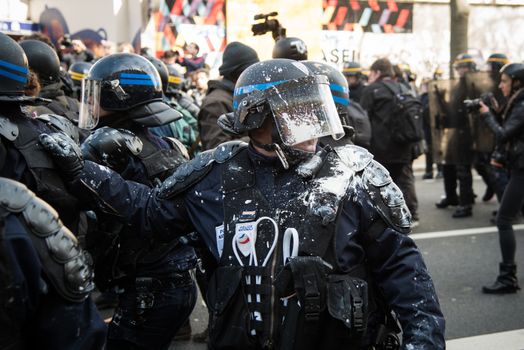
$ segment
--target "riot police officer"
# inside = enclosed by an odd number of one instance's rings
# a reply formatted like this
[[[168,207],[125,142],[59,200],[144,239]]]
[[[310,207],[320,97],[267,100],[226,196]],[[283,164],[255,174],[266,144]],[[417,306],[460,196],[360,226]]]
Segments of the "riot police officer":
[[[455,89],[451,91],[451,98],[449,112],[445,118],[443,123],[443,127],[451,130],[450,136],[447,142],[446,152],[444,156],[443,173],[445,196],[442,200],[436,203],[436,207],[442,209],[451,206],[458,206],[452,215],[453,218],[460,218],[472,216],[472,207],[474,203],[473,182],[472,173],[471,169],[473,160],[473,145],[471,127],[469,121],[469,115],[463,102],[468,96],[465,74],[476,70],[476,64],[472,56],[468,54],[459,54],[453,65],[459,76],[459,81]],[[459,193],[457,196],[457,181],[459,185]]]
[[[36,117],[30,114],[30,109],[35,105],[48,103],[51,101],[36,97],[24,96],[24,89],[27,82],[29,71],[27,59],[23,50],[16,42],[7,36],[0,33],[0,60],[5,64],[3,69],[5,73],[0,76],[0,176],[10,178],[23,183],[30,189],[56,209],[66,226],[77,235],[83,236],[84,232],[83,228],[80,224],[80,204],[77,198],[69,193],[66,186],[48,154],[42,150],[38,143],[38,137],[40,133],[61,131],[65,132],[74,139],[78,139],[78,133],[74,126],[64,117],[53,115],[43,115]]]
[[[362,95],[363,90],[365,86],[362,77],[362,68],[359,62],[352,61],[344,65],[342,72],[346,78],[350,91],[350,96],[351,100],[359,103]]]
[[[163,102],[162,83],[156,68],[145,58],[136,54],[121,53],[106,56],[95,63],[84,80],[83,98],[79,126],[91,128],[99,127],[82,143],[82,152],[85,158],[110,167],[127,179],[152,187],[160,183],[188,158],[185,148],[178,140],[154,136],[148,129],[176,121],[181,117],[179,113]],[[100,209],[101,225],[114,235],[114,240],[108,242],[105,232],[101,238],[102,242],[93,241],[89,246],[98,252],[95,257],[98,287],[119,286],[119,303],[109,327],[108,349],[167,349],[175,333],[190,315],[196,300],[196,289],[190,272],[196,265],[196,257],[193,248],[180,244],[177,237],[153,237],[145,242],[138,238],[141,234],[138,227],[123,222],[114,227],[115,217],[111,210]]]
[[[33,109],[38,114],[55,114],[66,117],[73,122],[77,121],[79,112],[77,100],[67,96],[62,89],[63,83],[60,78],[60,62],[57,54],[50,46],[43,42],[38,40],[25,40],[19,43],[26,55],[29,63],[29,68],[35,72],[38,76],[41,87],[40,97],[51,99],[51,102],[45,106],[38,106]]]
[[[324,62],[308,61],[301,61],[314,75],[325,75],[329,79],[331,93],[340,118],[341,122],[345,129],[345,136],[339,140],[334,140],[330,137],[324,138],[320,141],[326,143],[332,146],[349,144],[353,144],[369,149],[371,137],[371,125],[367,113],[356,101],[350,100],[350,91],[345,77],[339,70]]]
[[[164,236],[194,230],[200,235],[219,263],[210,282],[207,301],[211,311],[209,348],[214,349],[327,349],[349,347],[399,348],[396,331],[388,321],[391,309],[397,314],[403,331],[403,348],[444,348],[444,321],[433,285],[420,253],[409,236],[410,217],[401,193],[384,168],[365,150],[357,146],[317,149],[317,138],[326,136],[341,138],[343,131],[325,76],[313,76],[302,63],[278,58],[254,64],[245,70],[236,83],[234,116],[221,118],[221,125],[231,132],[250,134],[250,145],[235,140],[203,153],[181,167],[157,189],[126,181],[107,168],[101,168],[69,151],[66,138],[60,134],[42,136],[41,143],[62,165],[74,188],[82,192],[88,187],[133,225],[141,226],[143,234]]]
[[[69,67],[68,74],[71,79],[73,83],[73,96],[78,100],[80,100],[81,96],[82,81],[86,76],[93,63],[85,62],[75,62]]]
[[[43,349],[64,350],[69,349],[88,350],[103,349],[105,341],[106,327],[89,296],[94,287],[90,256],[80,248],[76,239],[68,229],[61,223],[55,210],[20,183],[0,176],[0,299],[2,303],[0,310],[0,349]]]

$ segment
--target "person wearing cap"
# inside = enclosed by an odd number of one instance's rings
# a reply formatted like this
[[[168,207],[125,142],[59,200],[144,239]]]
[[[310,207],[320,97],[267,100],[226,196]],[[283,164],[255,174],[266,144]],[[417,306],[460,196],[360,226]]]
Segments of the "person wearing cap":
[[[217,125],[217,120],[219,116],[233,111],[233,95],[235,83],[240,75],[246,68],[255,63],[259,62],[258,54],[250,47],[239,42],[231,42],[226,47],[223,54],[223,63],[219,68],[219,72],[222,78],[218,80],[210,80],[208,83],[208,90],[206,95],[202,102],[201,110],[198,116],[199,128],[200,136],[203,150],[211,149],[224,142],[239,138],[234,136],[227,134]]]

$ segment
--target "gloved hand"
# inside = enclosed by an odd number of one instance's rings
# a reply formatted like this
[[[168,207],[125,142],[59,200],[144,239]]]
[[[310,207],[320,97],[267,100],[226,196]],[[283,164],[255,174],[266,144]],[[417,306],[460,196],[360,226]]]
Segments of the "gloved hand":
[[[62,171],[64,175],[68,180],[73,181],[79,176],[82,171],[84,166],[84,162],[80,148],[73,140],[64,133],[41,134],[39,137],[39,141],[43,148],[50,154],[58,168]]]

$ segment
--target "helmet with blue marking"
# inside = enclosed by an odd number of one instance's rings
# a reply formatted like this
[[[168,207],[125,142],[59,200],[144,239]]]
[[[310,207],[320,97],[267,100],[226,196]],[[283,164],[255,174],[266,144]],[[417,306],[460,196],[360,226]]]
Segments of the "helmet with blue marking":
[[[147,59],[139,55],[128,53],[117,53],[102,58],[92,66],[83,82],[79,124],[81,128],[90,129],[94,128],[98,122],[101,109],[105,111],[124,111],[156,101],[162,102],[162,83],[158,72],[154,65]]]
[[[260,128],[267,117],[272,117],[277,128],[282,143],[288,146],[292,146],[305,141],[329,135],[339,139],[344,133],[330,90],[330,85],[327,77],[323,75],[313,75],[305,65],[300,62],[288,59],[273,59],[254,64],[246,69],[240,76],[236,84],[234,94],[234,119],[233,130],[238,133]]]
[[[0,32],[0,95],[7,96],[22,96],[24,93],[24,89],[28,81],[29,70],[28,65],[28,61],[23,49],[13,39]]]

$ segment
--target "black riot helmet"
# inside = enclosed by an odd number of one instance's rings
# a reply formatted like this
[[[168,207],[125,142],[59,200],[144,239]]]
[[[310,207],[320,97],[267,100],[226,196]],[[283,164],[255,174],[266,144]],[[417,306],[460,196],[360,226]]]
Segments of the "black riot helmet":
[[[344,76],[349,76],[347,77],[353,76],[360,77],[362,74],[362,68],[359,62],[352,61],[345,64],[344,65],[342,72]]]
[[[166,92],[167,95],[171,95],[175,94],[179,91],[183,89],[182,88],[184,84],[184,76],[180,73],[176,67],[172,65],[168,65],[167,67],[168,71],[168,84]]]
[[[81,104],[79,119],[79,128],[92,129],[97,125],[101,110],[115,112],[133,110],[137,112],[139,106],[144,106],[141,111],[144,115],[130,115],[136,122],[141,117],[141,124],[148,126],[162,125],[159,119],[165,120],[162,116],[174,113],[170,107],[162,102],[162,85],[160,77],[155,67],[144,57],[129,53],[117,53],[102,58],[93,65],[83,82]],[[178,113],[174,121],[180,117]],[[148,122],[143,120],[148,117]],[[155,118],[149,118],[152,114]]]
[[[28,81],[29,70],[27,58],[22,48],[13,39],[2,33],[0,33],[0,96],[22,96],[24,93],[24,89]],[[0,101],[6,101],[6,98],[1,98]]]
[[[476,63],[472,55],[465,53],[460,53],[456,58],[453,64],[453,65],[455,69],[462,68],[468,68],[472,71],[476,71]]]
[[[501,53],[493,53],[488,57],[487,62],[491,71],[494,72],[499,72],[501,68],[505,65],[509,63],[509,59],[508,58],[505,54]]]
[[[339,70],[324,62],[310,61],[301,61],[310,71],[313,75],[323,75],[327,77],[329,82],[331,93],[340,118],[343,125],[349,125],[347,107],[350,103],[349,96],[349,90],[347,81],[344,76]]]
[[[143,56],[145,57],[151,62],[156,69],[159,74],[162,84],[162,89],[164,93],[166,92],[168,85],[169,75],[167,67],[164,62],[154,57],[150,56]]]
[[[93,64],[88,62],[83,62],[79,61],[72,64],[68,70],[68,74],[73,82],[74,86],[80,88],[82,84],[82,80],[86,77],[89,71]]]
[[[44,86],[60,82],[60,60],[55,50],[47,44],[38,40],[25,40],[19,43],[26,54],[28,60],[29,66],[38,76],[40,83]]]
[[[285,58],[299,61],[308,59],[308,52],[306,44],[302,39],[294,37],[287,37],[278,40],[275,44],[273,49],[272,58]]]
[[[524,87],[524,63],[509,63],[505,65],[500,69],[500,74],[505,74],[509,76],[512,80],[512,86],[513,90]],[[519,81],[519,85],[515,85],[515,81]]]
[[[339,139],[345,134],[337,113],[335,104],[331,95],[328,78],[323,75],[313,75],[303,63],[287,59],[275,59],[256,63],[247,68],[239,77],[235,86],[233,107],[235,112],[219,117],[219,125],[227,131],[238,134],[261,128],[268,117],[272,118],[272,144],[260,144],[252,139],[253,144],[265,149],[276,152],[285,167],[289,167],[289,163],[303,160],[306,156],[303,151],[297,150],[294,146],[307,141],[330,135],[335,139]]]

